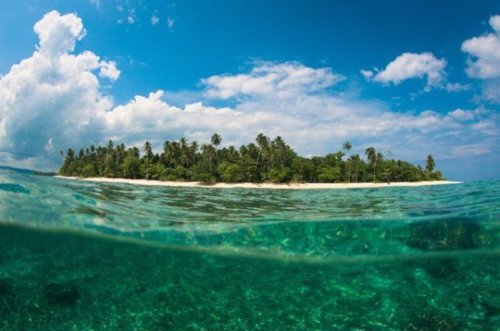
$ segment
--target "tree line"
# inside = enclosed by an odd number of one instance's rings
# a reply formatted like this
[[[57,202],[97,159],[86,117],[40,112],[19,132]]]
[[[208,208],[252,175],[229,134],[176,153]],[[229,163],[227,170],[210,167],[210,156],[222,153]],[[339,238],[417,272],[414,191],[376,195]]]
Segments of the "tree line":
[[[435,163],[431,154],[427,157],[425,169],[405,161],[387,158],[373,147],[367,148],[365,152],[366,161],[358,154],[348,155],[352,145],[349,141],[343,143],[342,150],[322,156],[307,158],[299,156],[280,136],[271,139],[262,134],[257,135],[255,141],[237,148],[233,146],[219,148],[223,138],[218,134],[213,134],[210,143],[201,144],[181,138],[177,141],[165,141],[161,153],[154,153],[150,142],[145,142],[142,155],[138,147],[126,147],[123,143],[116,145],[110,140],[106,146],[90,146],[75,153],[70,147],[66,153],[60,152],[65,161],[59,171],[59,175],[85,177],[101,177],[179,181],[197,181],[205,183],[226,182],[232,183],[245,182],[259,183],[264,182],[282,183],[295,182],[325,183],[354,182],[388,182],[434,180],[442,179],[441,171],[435,171]]]

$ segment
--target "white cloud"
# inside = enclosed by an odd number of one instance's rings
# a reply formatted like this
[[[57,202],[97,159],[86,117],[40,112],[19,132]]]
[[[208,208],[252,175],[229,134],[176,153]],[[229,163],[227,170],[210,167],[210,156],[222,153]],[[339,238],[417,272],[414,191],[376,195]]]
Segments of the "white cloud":
[[[471,77],[483,79],[500,78],[500,15],[490,17],[489,23],[495,32],[469,39],[463,42],[462,46],[462,50],[472,56],[468,63],[467,74]]]
[[[368,80],[372,79],[374,75],[374,72],[369,70],[360,70],[360,72],[365,79]]]
[[[35,31],[39,38],[37,49],[30,57],[13,66],[7,74],[0,78],[0,152],[9,153],[19,159],[37,160],[41,164],[45,164],[47,160],[53,160],[59,149],[70,145],[79,145],[83,141],[91,140],[96,131],[100,130],[101,124],[97,122],[97,114],[111,108],[112,100],[101,93],[99,81],[94,72],[100,70],[105,75],[116,75],[117,70],[113,63],[101,61],[97,55],[88,51],[78,54],[72,54],[76,42],[84,37],[85,32],[81,19],[74,14],[61,15],[56,11],[51,11],[35,24]]]
[[[500,15],[490,17],[489,21],[490,27],[495,31],[484,35],[466,40],[462,43],[462,51],[469,54],[469,58],[467,64],[466,72],[469,77],[484,80],[483,98],[493,102],[500,103]]]
[[[99,8],[101,4],[101,0],[90,0],[91,4],[92,4]]]
[[[74,50],[76,42],[84,38],[86,34],[82,21],[78,16],[71,14],[62,16],[56,11],[52,11],[44,15],[42,19],[35,24],[34,29],[39,38],[38,51],[48,56],[58,56],[65,53],[71,52]]]
[[[491,149],[487,147],[486,147],[482,144],[466,144],[468,145],[463,145],[453,146],[452,148],[452,152],[453,156],[458,157],[467,157],[483,155],[491,153]]]
[[[437,58],[431,53],[425,52],[423,53],[404,53],[400,55],[388,64],[384,70],[375,72],[367,70],[361,72],[365,78],[372,79],[377,82],[388,84],[392,83],[396,85],[406,80],[416,78],[426,78],[426,90],[429,90],[434,87],[441,87],[446,76],[445,69],[447,64],[446,60]]]
[[[206,86],[206,96],[213,98],[227,99],[235,97],[258,95],[264,96],[268,95],[272,97],[284,97],[295,94],[316,92],[332,86],[343,79],[343,76],[335,74],[328,68],[314,69],[295,62],[281,63],[261,62],[247,74],[231,75],[216,75],[208,78],[202,81]]]
[[[457,120],[464,121],[466,121],[474,119],[476,115],[475,116],[475,111],[465,110],[459,108],[455,110],[449,113],[450,114],[448,115]]]
[[[479,131],[483,134],[487,136],[499,136],[499,129],[497,125],[499,119],[497,115],[496,120],[494,120],[494,117],[486,120],[483,120],[472,125],[472,129]]]
[[[152,15],[150,21],[151,19],[151,23],[152,25],[156,25],[160,22],[160,18],[156,15]]]
[[[175,24],[175,20],[169,17],[167,19],[167,26],[170,30],[171,29],[173,28]]]
[[[128,11],[128,15],[126,19],[127,23],[130,24],[134,24],[136,21],[136,13],[135,9],[129,9]]]
[[[492,27],[495,32],[500,33],[500,15],[497,15],[490,17],[489,23],[491,27]]]
[[[466,91],[470,89],[470,87],[468,84],[452,83],[446,83],[446,85],[444,87],[445,90],[449,92],[457,92]]]
[[[100,70],[99,74],[101,77],[105,77],[115,81],[120,77],[121,71],[116,67],[116,63],[113,61],[102,61]]]

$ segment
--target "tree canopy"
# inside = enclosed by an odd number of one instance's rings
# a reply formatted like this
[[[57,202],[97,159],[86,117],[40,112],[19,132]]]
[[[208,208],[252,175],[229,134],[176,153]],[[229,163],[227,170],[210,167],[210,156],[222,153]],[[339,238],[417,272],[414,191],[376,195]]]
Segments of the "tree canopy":
[[[401,160],[388,159],[373,147],[367,148],[365,152],[368,161],[363,160],[359,154],[347,155],[353,145],[348,140],[341,145],[344,152],[340,151],[310,158],[300,157],[280,136],[271,139],[262,134],[258,135],[254,142],[239,147],[231,146],[219,148],[223,137],[214,133],[209,143],[190,142],[184,138],[174,141],[165,141],[161,153],[154,153],[151,142],[145,142],[142,155],[137,147],[126,147],[123,143],[116,145],[110,140],[106,147],[92,145],[75,153],[70,147],[66,153],[60,152],[65,161],[59,171],[59,175],[85,177],[102,177],[183,181],[197,181],[206,183],[225,182],[235,183],[240,182],[271,182],[276,183],[299,182],[388,182],[434,180],[442,179],[441,171],[434,171],[435,163],[430,154],[426,161],[426,169]]]

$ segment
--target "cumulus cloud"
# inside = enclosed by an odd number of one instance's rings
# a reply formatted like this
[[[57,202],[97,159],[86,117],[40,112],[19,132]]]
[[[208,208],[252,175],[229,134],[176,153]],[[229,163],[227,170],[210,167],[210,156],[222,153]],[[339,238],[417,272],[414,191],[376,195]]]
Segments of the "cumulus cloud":
[[[121,73],[120,70],[116,67],[116,63],[113,61],[103,61],[102,60],[100,69],[99,74],[101,77],[105,77],[115,81],[119,78]]]
[[[446,76],[445,69],[447,63],[445,59],[439,59],[429,52],[425,52],[423,53],[404,53],[398,56],[386,66],[384,70],[373,72],[375,71],[364,70],[361,72],[365,78],[374,80],[374,81],[386,84],[393,84],[397,85],[406,80],[415,78],[426,79],[426,85],[425,89],[429,90],[434,87],[441,87]]]
[[[93,133],[102,125],[96,121],[97,114],[110,108],[112,104],[112,100],[100,92],[100,83],[94,72],[100,71],[101,75],[113,78],[120,74],[113,62],[100,61],[99,57],[88,50],[79,54],[72,54],[76,43],[86,35],[81,19],[74,14],[61,15],[57,10],[48,13],[33,27],[40,40],[32,56],[14,65],[6,75],[0,78],[0,151],[11,154],[18,158],[53,159],[59,148],[91,139]]]
[[[37,47],[39,52],[47,56],[59,56],[65,53],[71,52],[74,50],[76,42],[84,38],[86,34],[82,21],[77,15],[67,15],[61,16],[59,12],[55,11],[51,11],[45,15],[42,19],[35,24],[34,29],[39,39],[39,43]]]
[[[305,94],[315,92],[332,86],[343,79],[343,76],[334,74],[330,68],[326,68],[314,69],[295,62],[283,63],[261,62],[247,74],[231,75],[216,75],[203,80],[206,87],[206,96],[213,98],[227,99],[235,97],[260,95],[261,96],[284,97],[296,94]]]
[[[500,14],[489,18],[489,24],[494,32],[466,40],[462,44],[462,51],[470,55],[467,64],[466,72],[469,77],[480,79],[485,81],[483,93],[484,98],[491,101],[500,103],[500,18]]]
[[[449,115],[450,116],[455,119],[461,121],[465,121],[474,119],[479,109],[477,110],[472,111],[470,110],[464,110],[459,108],[455,110],[450,112]]]
[[[369,70],[360,70],[360,72],[365,79],[368,80],[372,79],[374,75],[374,72]]]
[[[500,15],[490,17],[489,23],[494,32],[482,36],[469,39],[463,42],[462,46],[462,50],[471,56],[466,70],[467,74],[471,77],[483,79],[500,78]]]

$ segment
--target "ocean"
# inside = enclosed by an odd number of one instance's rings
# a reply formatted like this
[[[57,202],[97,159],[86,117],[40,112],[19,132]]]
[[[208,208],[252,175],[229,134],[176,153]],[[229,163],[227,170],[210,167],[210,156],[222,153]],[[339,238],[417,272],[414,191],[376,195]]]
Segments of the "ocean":
[[[0,169],[0,330],[500,330],[500,181],[469,182],[455,185],[338,190],[280,190],[146,187],[124,184],[97,183],[63,179],[12,169]]]

